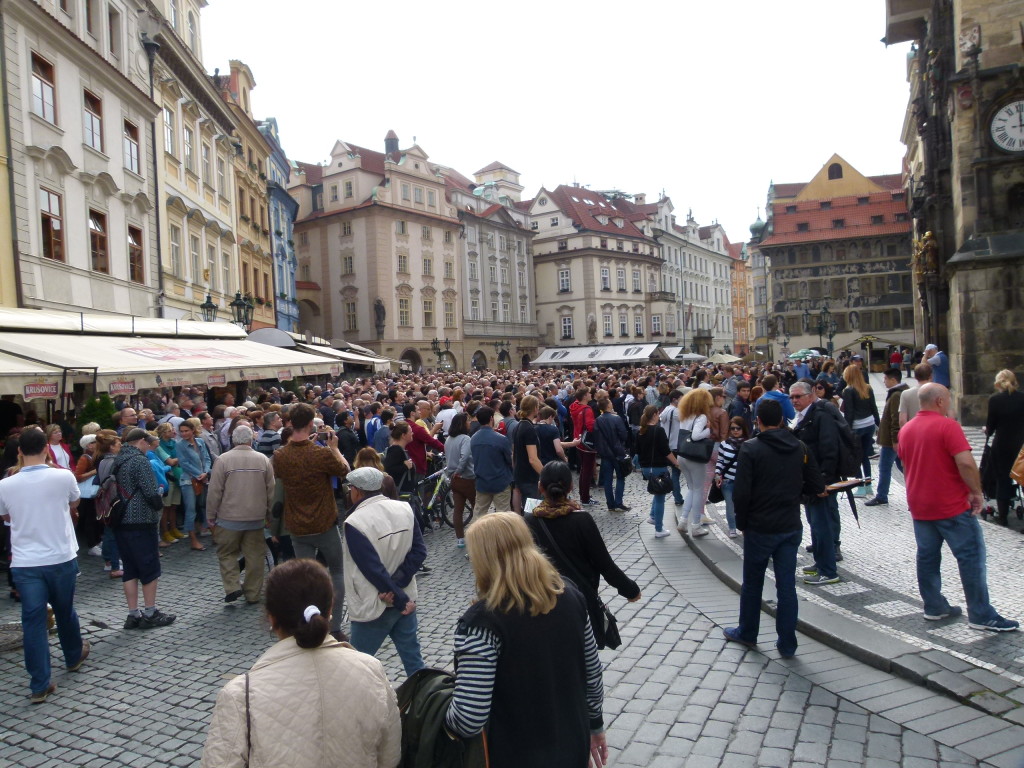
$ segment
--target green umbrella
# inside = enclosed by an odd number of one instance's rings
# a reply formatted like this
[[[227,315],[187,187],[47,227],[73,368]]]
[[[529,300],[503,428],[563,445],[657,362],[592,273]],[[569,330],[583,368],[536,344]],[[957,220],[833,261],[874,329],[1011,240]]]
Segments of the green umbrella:
[[[801,359],[816,356],[820,354],[814,350],[808,349],[802,349],[788,356],[789,359]]]

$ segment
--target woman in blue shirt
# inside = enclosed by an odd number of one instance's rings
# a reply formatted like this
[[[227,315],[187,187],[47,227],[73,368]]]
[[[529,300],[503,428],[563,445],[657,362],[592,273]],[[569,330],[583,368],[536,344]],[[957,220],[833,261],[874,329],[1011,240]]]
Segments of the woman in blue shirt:
[[[191,549],[204,552],[205,548],[201,543],[195,528],[197,519],[202,523],[205,519],[206,490],[212,465],[210,454],[203,440],[195,438],[202,425],[195,418],[184,421],[179,427],[180,438],[176,442],[176,453],[181,470],[180,485],[185,514],[184,531],[190,538]],[[197,480],[196,485],[200,491],[197,495],[193,482]]]

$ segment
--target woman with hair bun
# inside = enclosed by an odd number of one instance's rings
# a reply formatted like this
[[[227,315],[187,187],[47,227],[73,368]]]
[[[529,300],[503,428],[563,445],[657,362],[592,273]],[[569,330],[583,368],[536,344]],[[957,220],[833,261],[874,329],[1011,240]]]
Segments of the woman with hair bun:
[[[573,486],[571,470],[565,462],[555,461],[547,464],[541,472],[539,484],[543,499],[526,520],[538,548],[545,553],[561,574],[574,582],[586,599],[588,613],[598,647],[603,649],[605,645],[601,620],[601,611],[597,600],[601,577],[623,597],[633,603],[641,598],[640,588],[613,562],[597,526],[591,515],[582,509],[577,501],[567,498]],[[552,538],[557,546],[557,553],[551,543]]]
[[[311,768],[327,765],[337,768],[395,768],[401,757],[401,729],[396,697],[379,660],[333,639],[328,632],[333,596],[331,577],[324,567],[312,559],[291,559],[275,567],[266,578],[265,607],[267,621],[279,640],[256,661],[249,671],[226,684],[218,696],[202,758],[202,768],[287,765],[291,768]]]

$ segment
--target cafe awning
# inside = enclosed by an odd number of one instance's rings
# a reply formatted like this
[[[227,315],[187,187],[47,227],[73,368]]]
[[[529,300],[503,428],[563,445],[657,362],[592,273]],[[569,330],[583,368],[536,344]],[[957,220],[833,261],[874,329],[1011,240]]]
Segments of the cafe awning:
[[[23,358],[0,351],[0,395],[20,395],[26,401],[38,398],[56,399],[60,396],[62,384],[67,387],[75,374],[91,375],[91,371],[69,371],[67,380],[64,369],[33,360]]]
[[[632,363],[639,364],[647,363],[653,359],[664,360],[668,358],[658,344],[637,344],[631,345],[590,346],[582,347],[554,347],[543,350],[531,363],[532,366],[552,366],[556,367],[589,365],[600,366]]]
[[[146,388],[196,385],[223,386],[230,382],[266,379],[288,380],[297,376],[322,375],[340,375],[341,367],[337,359],[278,348],[241,339],[172,338],[36,333],[0,332],[0,349],[15,356],[30,357],[56,369],[74,372],[74,381],[90,381],[95,374],[97,391],[105,391],[111,394],[130,394]]]

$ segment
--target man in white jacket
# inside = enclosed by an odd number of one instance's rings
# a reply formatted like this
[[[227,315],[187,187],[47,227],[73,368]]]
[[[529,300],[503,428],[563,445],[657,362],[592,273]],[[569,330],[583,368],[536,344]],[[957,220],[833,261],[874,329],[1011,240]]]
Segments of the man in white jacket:
[[[361,652],[374,655],[387,637],[391,638],[409,676],[425,666],[421,655],[417,632],[416,598],[417,594],[415,575],[427,554],[420,529],[408,503],[389,499],[380,494],[384,474],[371,466],[350,471],[346,478],[353,507],[345,522],[344,548],[345,584],[351,628],[351,644]]]

